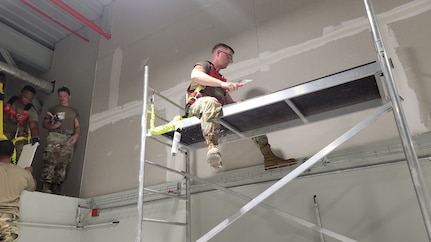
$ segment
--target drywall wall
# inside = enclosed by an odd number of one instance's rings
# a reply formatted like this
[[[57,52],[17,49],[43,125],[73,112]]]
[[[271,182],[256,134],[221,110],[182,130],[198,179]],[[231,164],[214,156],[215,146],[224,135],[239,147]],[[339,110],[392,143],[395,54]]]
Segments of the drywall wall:
[[[184,91],[187,86],[191,69],[194,63],[209,58],[212,46],[219,42],[226,42],[235,49],[234,64],[221,73],[230,80],[251,79],[256,80],[232,95],[239,100],[285,88],[375,60],[376,56],[363,3],[359,1],[328,0],[324,1],[253,1],[237,0],[233,1],[147,2],[125,0],[114,2],[105,9],[103,23],[109,23],[112,39],[99,41],[89,53],[97,52],[97,57],[90,55],[94,69],[88,66],[85,78],[80,78],[76,85],[85,90],[93,89],[89,117],[87,142],[79,145],[86,145],[82,177],[80,197],[88,197],[137,188],[138,183],[142,90],[145,64],[149,66],[150,86],[179,104],[184,103]],[[394,64],[397,83],[412,133],[419,134],[430,130],[429,112],[426,108],[429,100],[422,87],[429,82],[426,65],[431,62],[425,42],[431,35],[430,30],[425,25],[430,17],[430,1],[422,0],[410,1],[406,0],[388,1],[373,1],[382,29],[382,34]],[[369,114],[369,110],[350,115],[269,134],[270,142],[275,152],[281,156],[298,157],[309,156],[323,147]],[[262,160],[260,153],[249,139],[221,146],[226,170],[261,164]],[[397,131],[392,116],[388,114],[342,147],[347,148],[362,144],[397,137]],[[147,158],[172,167],[182,165],[183,157],[171,157],[168,148],[149,140],[146,150]],[[204,177],[217,173],[205,163],[205,149],[192,152],[192,173]],[[147,168],[145,177],[147,185],[162,183],[175,178],[155,168]],[[165,103],[157,102],[156,110],[168,119],[183,112]],[[89,48],[76,46],[76,41],[68,39],[55,49],[61,54],[63,48]],[[421,34],[413,34],[411,30],[421,28]],[[83,146],[78,152],[79,157],[84,157]],[[73,60],[78,60],[75,53],[68,53]],[[55,66],[53,72],[58,73],[61,68]],[[76,71],[74,65],[69,65],[71,72]],[[245,149],[249,152],[236,152]],[[415,65],[416,61],[424,64]]]

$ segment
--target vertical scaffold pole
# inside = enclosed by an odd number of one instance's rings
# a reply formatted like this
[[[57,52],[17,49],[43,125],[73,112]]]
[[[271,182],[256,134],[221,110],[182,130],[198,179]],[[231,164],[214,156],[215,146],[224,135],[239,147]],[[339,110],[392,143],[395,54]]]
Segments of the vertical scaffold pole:
[[[192,242],[191,237],[191,184],[190,177],[186,176],[185,178],[186,186],[186,221],[187,225],[186,230],[186,241],[188,242]],[[186,173],[189,174],[190,172],[190,155],[188,149],[185,155],[186,157]]]
[[[140,159],[139,180],[138,201],[137,208],[138,212],[137,217],[137,225],[136,242],[142,242],[142,232],[143,216],[144,190],[145,156],[146,137],[147,125],[147,106],[148,84],[148,66],[145,66],[144,78],[143,97],[142,109],[141,128],[141,140]]]
[[[394,82],[393,74],[390,67],[390,62],[385,50],[379,29],[378,24],[374,10],[370,0],[364,0],[365,6],[370,24],[373,38],[375,42],[375,46],[380,64],[383,72],[386,85],[392,103],[394,116],[402,142],[405,154],[418,201],[421,210],[429,241],[431,241],[431,217],[430,200],[420,167],[416,152],[414,148],[413,144],[405,116],[400,101],[399,95]]]

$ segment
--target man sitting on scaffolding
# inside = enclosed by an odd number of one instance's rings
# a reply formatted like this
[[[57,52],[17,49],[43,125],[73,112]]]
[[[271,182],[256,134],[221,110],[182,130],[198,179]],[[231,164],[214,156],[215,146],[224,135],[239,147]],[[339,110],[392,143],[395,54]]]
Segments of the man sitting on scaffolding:
[[[220,130],[220,119],[222,116],[222,105],[236,102],[231,98],[230,93],[243,86],[242,83],[229,82],[218,72],[222,69],[225,69],[233,60],[234,50],[226,44],[221,43],[214,46],[212,50],[212,57],[211,61],[204,61],[196,63],[191,73],[191,83],[187,91],[189,96],[185,114],[189,117],[194,116],[200,118],[202,132],[208,146],[207,161],[212,168],[222,168],[222,159],[221,154],[218,148],[218,141]],[[259,147],[264,157],[264,163],[265,169],[275,168],[295,163],[295,159],[291,159],[285,160],[274,155],[268,143],[268,139],[266,135],[251,138]]]
[[[12,162],[15,164],[19,159],[24,145],[29,143],[34,144],[39,141],[38,115],[32,104],[33,99],[36,94],[36,90],[30,86],[24,86],[21,90],[20,95],[9,98],[4,105],[3,112],[3,133],[15,146],[16,152],[12,158]]]

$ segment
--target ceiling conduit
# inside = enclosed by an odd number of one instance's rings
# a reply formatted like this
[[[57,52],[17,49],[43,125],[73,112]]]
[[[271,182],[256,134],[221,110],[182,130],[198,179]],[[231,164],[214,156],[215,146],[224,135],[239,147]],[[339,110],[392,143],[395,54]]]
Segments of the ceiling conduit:
[[[42,80],[31,75],[26,72],[22,71],[17,68],[12,67],[2,62],[0,62],[0,71],[7,73],[18,78],[19,79],[24,81],[30,84],[36,88],[46,93],[47,94],[51,94],[54,90],[55,82],[50,82],[43,80]]]
[[[71,29],[51,16],[41,10],[27,1],[25,0],[19,0],[23,3],[38,13],[42,15],[58,25],[67,30],[73,34],[87,42],[89,42],[89,40],[75,31]]]
[[[111,38],[111,34],[110,34],[106,32],[101,28],[85,17],[69,6],[60,0],[51,0],[52,2],[77,19],[86,25],[91,28],[104,37],[109,40]]]

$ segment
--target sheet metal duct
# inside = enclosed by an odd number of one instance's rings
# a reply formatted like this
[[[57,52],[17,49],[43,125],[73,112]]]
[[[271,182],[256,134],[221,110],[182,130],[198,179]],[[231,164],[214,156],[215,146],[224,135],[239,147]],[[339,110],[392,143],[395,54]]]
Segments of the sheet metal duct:
[[[35,77],[29,74],[28,73],[18,69],[10,66],[2,62],[0,62],[0,71],[6,73],[7,73],[23,81],[48,94],[52,93],[54,90],[54,82],[49,82]]]

